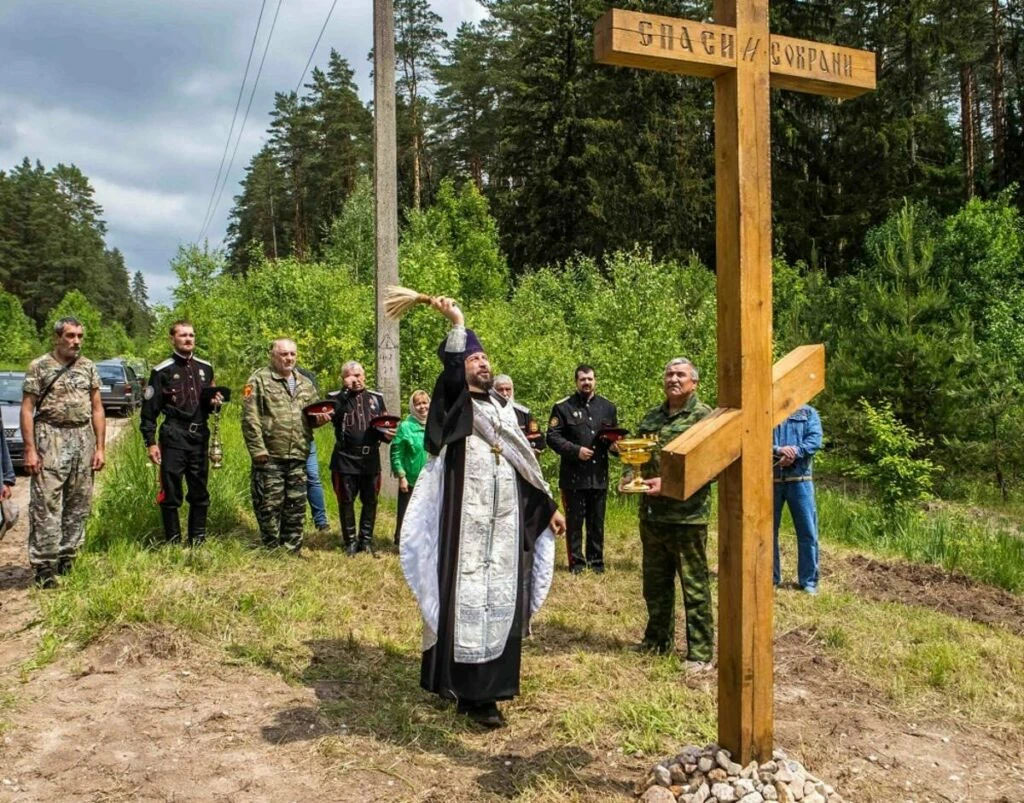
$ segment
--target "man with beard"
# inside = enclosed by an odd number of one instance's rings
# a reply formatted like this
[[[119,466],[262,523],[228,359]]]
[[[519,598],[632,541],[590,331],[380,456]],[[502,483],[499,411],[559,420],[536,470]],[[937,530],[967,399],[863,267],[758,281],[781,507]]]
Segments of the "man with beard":
[[[599,435],[603,429],[618,427],[617,407],[607,399],[597,394],[595,370],[589,365],[580,363],[575,370],[576,393],[562,399],[553,406],[546,441],[560,457],[559,483],[566,512],[567,526],[567,554],[570,572],[577,575],[588,568],[597,573],[604,572],[604,523],[608,483],[609,443]],[[586,549],[583,540],[584,523],[586,527]]]
[[[99,388],[100,380],[94,363],[80,354],[85,329],[78,319],[65,317],[54,324],[54,350],[32,361],[25,375],[20,420],[25,446],[24,467],[31,476],[29,515],[29,558],[34,571],[36,584],[45,589],[56,586],[56,576],[69,571],[84,537],[86,520],[90,511],[94,473],[104,467],[105,419]]]
[[[452,327],[439,352],[444,368],[436,383],[428,412],[425,440],[430,459],[418,478],[405,518],[400,549],[402,568],[423,613],[424,629],[421,687],[444,698],[457,700],[458,710],[485,727],[500,727],[504,721],[496,703],[518,695],[522,638],[549,588],[553,571],[554,533],[564,532],[564,521],[543,478],[537,459],[511,408],[488,394],[492,383],[488,358],[475,334],[465,328],[463,314],[451,298],[433,298],[431,305],[451,321]]]

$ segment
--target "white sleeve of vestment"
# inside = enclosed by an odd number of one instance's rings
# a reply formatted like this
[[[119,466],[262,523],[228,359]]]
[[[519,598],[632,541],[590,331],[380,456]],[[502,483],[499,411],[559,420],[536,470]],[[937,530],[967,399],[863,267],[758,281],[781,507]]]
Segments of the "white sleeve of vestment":
[[[549,592],[554,574],[555,554],[555,538],[552,530],[548,527],[537,539],[534,546],[534,556],[531,579],[531,589],[530,612],[531,617],[538,611],[544,602]]]
[[[439,607],[439,588],[438,573],[440,510],[444,491],[444,467],[445,447],[438,456],[431,456],[417,478],[401,527],[399,553],[402,570],[409,586],[419,605],[424,624],[422,648],[425,652],[437,642]]]

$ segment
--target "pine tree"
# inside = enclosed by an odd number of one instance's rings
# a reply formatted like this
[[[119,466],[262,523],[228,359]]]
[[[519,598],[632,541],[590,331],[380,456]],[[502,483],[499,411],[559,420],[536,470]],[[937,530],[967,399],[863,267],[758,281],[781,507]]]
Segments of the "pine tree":
[[[422,173],[424,165],[424,109],[428,102],[424,91],[433,81],[440,54],[445,45],[446,36],[441,24],[441,17],[432,11],[427,0],[397,0],[394,4],[395,23],[396,89],[403,98],[411,142],[411,187],[412,208],[419,210],[422,199]]]

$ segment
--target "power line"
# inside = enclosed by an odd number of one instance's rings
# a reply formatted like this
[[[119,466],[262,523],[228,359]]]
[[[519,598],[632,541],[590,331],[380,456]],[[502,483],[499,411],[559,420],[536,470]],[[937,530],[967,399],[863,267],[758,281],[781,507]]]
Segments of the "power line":
[[[335,8],[337,4],[337,0],[333,0],[332,4],[330,8],[314,45],[308,58],[295,90],[297,97],[307,72],[312,61]]]
[[[267,54],[272,39],[279,13],[283,0],[278,0],[272,24],[262,53],[260,63],[251,90],[247,106],[232,153],[227,169],[224,173],[220,189],[207,227],[212,223],[228,180],[238,149],[253,102]]]
[[[197,243],[201,241],[201,236],[205,231],[222,173],[227,154],[244,91],[262,19],[267,0],[263,0],[251,43],[242,82],[240,86],[232,119],[214,184],[200,231],[200,235],[197,239]]]

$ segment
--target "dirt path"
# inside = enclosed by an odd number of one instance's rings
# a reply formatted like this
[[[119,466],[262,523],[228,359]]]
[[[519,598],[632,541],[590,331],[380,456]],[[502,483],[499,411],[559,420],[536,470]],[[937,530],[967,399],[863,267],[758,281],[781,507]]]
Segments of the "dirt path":
[[[32,597],[32,572],[28,564],[27,551],[29,488],[29,476],[19,474],[11,497],[20,509],[18,524],[0,542],[0,692],[4,686],[3,681],[17,665],[32,655],[38,636],[32,631],[39,611]],[[132,419],[118,419],[107,417],[106,444],[112,444],[132,423]]]
[[[492,734],[458,733],[443,750],[374,738],[372,723],[340,722],[325,711],[340,692],[331,680],[293,687],[271,671],[227,664],[224,656],[170,630],[125,628],[26,677],[19,668],[36,650],[38,609],[25,554],[25,519],[0,545],[0,721],[11,725],[0,733],[0,801],[426,801],[449,802],[509,799],[523,780],[555,768],[579,801],[631,800],[630,791],[650,761],[622,754],[615,743],[564,747],[554,744],[545,718],[510,718],[510,728]],[[828,655],[814,633],[795,630],[778,636],[776,657],[777,742],[812,769],[827,768],[827,777],[854,803],[885,801],[921,803],[1024,802],[1024,749],[1019,736],[945,721],[908,722],[885,708],[873,690],[844,672]],[[1020,599],[926,569],[850,557],[863,596],[931,606],[957,616],[1018,632]],[[360,661],[357,647],[331,644],[331,661]],[[525,661],[544,647],[543,623]],[[27,504],[27,481],[18,480],[18,504]],[[692,681],[713,694],[713,677]],[[540,799],[564,800],[557,788]],[[13,692],[13,707],[4,708],[6,692]],[[400,706],[395,700],[380,700],[380,706]]]

